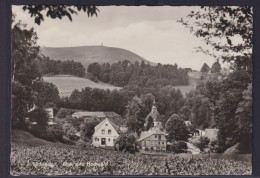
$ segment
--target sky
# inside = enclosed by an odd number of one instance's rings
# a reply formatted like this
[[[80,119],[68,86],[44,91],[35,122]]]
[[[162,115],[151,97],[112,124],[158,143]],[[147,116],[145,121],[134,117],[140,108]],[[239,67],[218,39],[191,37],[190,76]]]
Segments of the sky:
[[[199,7],[189,7],[181,6],[177,7],[171,6],[149,6],[151,7],[143,6],[134,7],[128,6],[108,6],[98,7],[99,11],[98,16],[88,17],[86,13],[80,12],[72,17],[72,22],[66,17],[61,20],[44,17],[45,20],[39,25],[34,23],[34,18],[31,18],[30,15],[22,10],[22,6],[13,6],[13,11],[16,15],[16,20],[20,20],[28,25],[28,27],[34,27],[39,38],[37,45],[49,47],[93,46],[97,46],[103,44],[105,46],[123,48],[131,51],[152,62],[164,64],[176,64],[180,67],[186,68],[191,68],[199,71],[205,61],[210,66],[216,61],[213,57],[196,52],[196,47],[200,46],[204,48],[208,48],[202,40],[192,35],[189,30],[177,21],[186,16],[193,10],[199,10]]]

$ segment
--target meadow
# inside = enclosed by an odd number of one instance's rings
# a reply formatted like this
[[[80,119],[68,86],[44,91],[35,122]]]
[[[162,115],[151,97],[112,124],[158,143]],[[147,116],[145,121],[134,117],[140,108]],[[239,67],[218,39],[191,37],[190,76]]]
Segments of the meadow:
[[[73,90],[78,89],[79,91],[83,88],[88,87],[92,88],[107,89],[112,90],[117,89],[117,90],[121,89],[120,87],[116,87],[110,84],[105,83],[101,82],[96,83],[88,79],[84,78],[77,77],[69,75],[55,75],[53,76],[45,76],[44,75],[43,80],[54,84],[56,85],[59,91],[59,94],[61,97],[70,96]]]

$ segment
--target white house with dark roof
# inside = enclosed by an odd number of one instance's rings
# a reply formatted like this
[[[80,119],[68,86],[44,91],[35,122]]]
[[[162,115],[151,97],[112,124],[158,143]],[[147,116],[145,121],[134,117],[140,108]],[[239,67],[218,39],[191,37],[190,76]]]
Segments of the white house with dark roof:
[[[108,146],[109,147],[113,147],[115,143],[115,141],[119,136],[119,134],[120,128],[115,124],[108,118],[106,118],[95,127],[95,131],[93,135],[92,136],[92,145],[95,147],[104,147]]]

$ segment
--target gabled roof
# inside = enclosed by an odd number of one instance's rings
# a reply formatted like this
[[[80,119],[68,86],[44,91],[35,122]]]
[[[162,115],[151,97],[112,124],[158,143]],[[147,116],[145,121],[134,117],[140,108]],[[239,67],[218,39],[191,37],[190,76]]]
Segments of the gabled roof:
[[[83,111],[79,111],[72,114],[78,118],[83,117],[95,117],[99,118],[114,117],[120,117],[120,115],[114,112],[95,112]]]
[[[95,128],[95,132],[103,125],[105,121],[108,121],[117,132],[119,131],[119,127],[115,124],[108,118],[105,119],[98,124]]]

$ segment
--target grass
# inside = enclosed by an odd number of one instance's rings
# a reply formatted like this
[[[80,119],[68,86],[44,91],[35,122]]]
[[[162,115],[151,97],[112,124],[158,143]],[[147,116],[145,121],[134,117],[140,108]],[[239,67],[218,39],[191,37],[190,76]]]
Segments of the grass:
[[[44,75],[43,80],[54,84],[58,88],[59,92],[59,94],[61,97],[70,96],[73,90],[78,89],[79,91],[84,88],[86,87],[103,89],[107,89],[112,90],[116,89],[118,90],[122,89],[120,87],[116,87],[110,84],[105,83],[101,82],[96,83],[88,79],[77,77],[69,75],[56,75],[52,76],[45,76]]]

